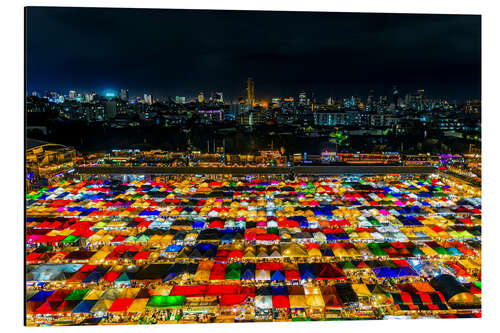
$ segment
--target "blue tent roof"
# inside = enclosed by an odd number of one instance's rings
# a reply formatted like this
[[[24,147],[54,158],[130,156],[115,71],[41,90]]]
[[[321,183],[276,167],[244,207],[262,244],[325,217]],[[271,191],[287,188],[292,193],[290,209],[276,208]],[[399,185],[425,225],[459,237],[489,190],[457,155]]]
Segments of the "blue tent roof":
[[[249,268],[248,268],[241,274],[240,279],[241,280],[250,280],[254,279],[255,275],[253,270]]]
[[[302,263],[300,264],[299,265],[299,269],[301,277],[301,280],[313,279],[314,281],[315,277],[314,272],[312,265],[306,263]]]
[[[90,313],[90,311],[92,308],[97,302],[97,300],[83,300],[79,303],[78,303],[72,311],[74,313]]]
[[[452,255],[462,255],[464,254],[455,247],[449,247],[451,248],[446,248],[447,251]]]
[[[287,296],[288,294],[288,290],[286,286],[271,286],[271,294],[274,295],[282,295]]]
[[[82,282],[85,283],[97,282],[104,276],[103,272],[100,271],[96,269],[97,270],[92,271]]]
[[[205,223],[206,222],[200,221],[195,221],[192,226],[193,228],[198,229],[202,229],[204,227]]]
[[[209,243],[198,243],[196,246],[196,248],[200,251],[215,250],[217,249],[217,245]]]
[[[277,270],[273,272],[271,276],[271,281],[282,281],[286,280],[285,276],[280,272],[282,271]]]
[[[379,278],[397,277],[398,275],[398,270],[387,267],[376,267],[372,269],[373,273]]]
[[[178,252],[182,249],[182,245],[172,244],[167,247],[166,252]]]
[[[322,256],[334,256],[334,254],[331,248],[330,247],[326,247],[322,249],[320,249]],[[328,238],[328,234],[327,237],[328,241],[329,240]]]
[[[40,290],[39,292],[32,296],[29,300],[30,301],[38,301],[45,302],[48,297],[55,291],[53,290],[50,291],[46,290]]]
[[[398,277],[413,276],[418,276],[418,274],[413,268],[405,266],[406,267],[400,267],[398,270]]]

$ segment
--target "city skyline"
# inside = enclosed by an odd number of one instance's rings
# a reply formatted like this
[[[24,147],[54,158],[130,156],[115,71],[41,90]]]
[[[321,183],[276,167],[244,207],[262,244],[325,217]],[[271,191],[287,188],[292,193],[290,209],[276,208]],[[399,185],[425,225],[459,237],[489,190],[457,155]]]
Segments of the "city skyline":
[[[319,97],[365,95],[371,90],[391,92],[392,86],[407,87],[408,92],[423,88],[434,96],[443,96],[463,102],[468,99],[480,99],[481,16],[467,15],[368,14],[364,13],[309,13],[285,12],[118,9],[31,7],[27,9],[27,92],[62,89],[100,91],[127,87],[131,97],[146,92],[155,96],[183,96],[187,93],[224,91],[225,101],[245,96],[245,81],[250,75],[255,81],[256,98],[270,98],[274,96],[293,96],[304,90],[313,90]]]
[[[216,95],[225,94],[213,89],[209,91],[201,91],[193,90],[193,92],[187,94],[169,95],[164,94],[158,95],[153,95],[146,91],[135,91],[135,93],[129,93],[129,88],[110,88],[99,91],[88,89],[77,90],[69,88],[59,90],[57,89],[44,89],[40,90],[26,91],[26,96],[35,96],[43,98],[48,98],[53,94],[74,100],[89,95],[95,95],[129,101],[146,96],[150,96],[155,101],[168,101],[168,98],[179,103],[178,99],[184,99],[181,104],[193,102],[199,102],[198,97],[202,94],[208,93],[204,98],[204,102],[213,99],[215,100]],[[318,96],[310,89],[299,90],[291,95],[285,95],[277,96],[266,94],[266,97],[262,97],[255,93],[255,88],[253,94],[253,101],[271,101],[275,99],[287,99],[292,98],[299,102],[301,95],[305,94],[305,98],[315,97],[317,104],[326,104],[330,101],[337,101],[349,99],[355,97],[367,102],[374,98],[381,97],[389,98],[393,93],[395,88],[397,88],[400,100],[404,102],[405,97],[416,93],[421,94],[424,98],[435,101],[446,101],[451,103],[462,104],[480,100],[480,99],[462,97],[464,98],[460,100],[454,99],[447,96],[437,96],[424,89],[418,89],[410,90],[405,88],[401,89],[394,85],[392,89],[381,92],[371,89],[363,94],[331,95],[327,96]],[[248,95],[245,87],[245,93],[241,96],[223,99],[223,104],[238,104],[243,101],[247,103]],[[127,98],[124,99],[122,94],[125,90]],[[253,78],[249,78],[254,83]],[[85,103],[85,100],[80,101]]]

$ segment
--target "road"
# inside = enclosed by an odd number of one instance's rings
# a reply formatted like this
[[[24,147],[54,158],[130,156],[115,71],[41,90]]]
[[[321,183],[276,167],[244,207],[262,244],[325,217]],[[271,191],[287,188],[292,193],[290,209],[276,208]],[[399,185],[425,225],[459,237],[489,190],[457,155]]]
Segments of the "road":
[[[326,175],[353,174],[407,174],[411,173],[416,174],[435,173],[436,169],[432,167],[402,166],[366,166],[355,165],[351,166],[306,166],[284,167],[224,167],[218,168],[210,167],[206,168],[202,167],[131,167],[109,166],[76,167],[75,171],[80,174],[142,174],[165,175],[188,174],[216,174],[251,175],[277,174],[286,175],[292,174],[299,175]]]

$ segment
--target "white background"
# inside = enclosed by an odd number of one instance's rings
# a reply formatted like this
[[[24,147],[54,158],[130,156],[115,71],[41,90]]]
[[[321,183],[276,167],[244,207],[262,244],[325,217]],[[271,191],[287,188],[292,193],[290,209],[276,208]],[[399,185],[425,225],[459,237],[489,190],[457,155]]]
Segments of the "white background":
[[[277,330],[295,332],[318,330],[328,330],[332,332],[459,332],[500,331],[499,293],[500,239],[500,208],[500,187],[498,181],[498,173],[500,169],[499,148],[500,103],[499,70],[500,17],[498,1],[423,0],[415,1],[393,0],[345,0],[340,2],[312,0],[293,1],[257,0],[239,2],[218,0],[201,1],[187,0],[165,1],[144,0],[98,1],[14,1],[2,1],[0,9],[1,38],[0,43],[0,86],[0,150],[0,213],[0,285],[1,327],[6,332],[24,330],[41,332],[51,330],[58,332],[79,331],[133,332],[138,330],[157,331],[173,330],[185,332],[249,332]],[[51,6],[74,6],[148,8],[236,9],[360,12],[417,13],[482,14],[482,75],[483,197],[483,319],[409,320],[338,322],[272,323],[230,324],[198,324],[139,326],[115,326],[56,328],[26,328],[22,326],[23,314],[23,156],[23,144],[24,48],[24,38],[23,7],[28,5]]]

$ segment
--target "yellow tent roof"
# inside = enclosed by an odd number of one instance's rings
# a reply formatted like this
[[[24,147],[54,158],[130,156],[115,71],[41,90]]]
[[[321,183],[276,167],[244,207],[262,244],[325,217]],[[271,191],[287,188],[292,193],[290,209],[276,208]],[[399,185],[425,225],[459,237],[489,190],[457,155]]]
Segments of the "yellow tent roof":
[[[317,248],[312,248],[308,250],[308,256],[311,257],[322,257],[321,251]]]
[[[282,244],[281,247],[281,252],[282,256],[287,257],[307,257],[308,253],[306,249],[296,243],[291,243],[287,244]]]
[[[306,295],[305,297],[307,306],[313,308],[324,308],[325,306],[325,304],[321,294],[314,294],[312,295]]]
[[[154,291],[152,295],[159,296],[169,296],[171,291],[173,287],[174,286],[161,286],[163,287],[158,287],[154,289]]]
[[[314,285],[309,284],[302,286],[304,287],[304,291],[306,295],[317,295],[321,294],[321,291],[319,287]]]
[[[86,300],[98,300],[104,292],[104,290],[95,290],[93,289],[88,292],[83,299]]]
[[[104,260],[108,254],[109,254],[113,251],[112,250],[106,247],[105,247],[96,252],[90,259],[90,262],[98,262]]]
[[[135,298],[138,293],[139,293],[140,289],[141,288],[124,288],[122,292],[120,294],[118,298]]]
[[[307,306],[306,298],[305,295],[289,295],[290,308],[306,308]]]
[[[352,284],[352,287],[356,294],[360,297],[367,297],[371,296],[371,294],[369,290],[365,284]]]
[[[148,298],[141,298],[137,299],[134,299],[127,311],[127,312],[132,313],[139,313],[144,312],[144,311],[149,300]]]

